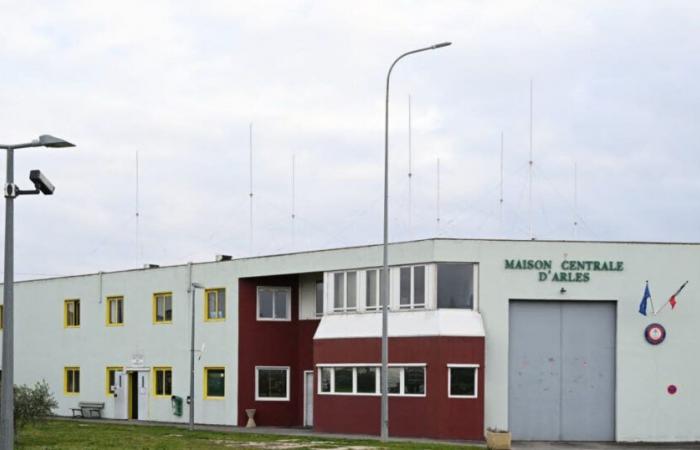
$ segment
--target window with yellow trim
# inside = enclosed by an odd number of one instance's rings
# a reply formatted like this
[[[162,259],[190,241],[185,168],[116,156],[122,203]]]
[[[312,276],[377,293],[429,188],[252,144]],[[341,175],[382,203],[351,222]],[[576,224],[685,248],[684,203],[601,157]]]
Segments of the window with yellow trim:
[[[205,298],[206,320],[222,320],[226,318],[225,295],[225,288],[218,288],[216,289],[209,289],[205,290]]]
[[[221,367],[205,367],[204,388],[205,398],[225,398],[225,368]]]
[[[4,327],[4,305],[0,305],[0,329],[3,329]]]
[[[112,366],[106,368],[106,380],[105,378],[106,395],[111,396],[113,395],[113,387],[117,388],[116,387],[116,373],[123,371],[123,367],[119,366]]]
[[[155,293],[153,297],[154,323],[172,323],[172,293],[167,292],[165,293]]]
[[[172,367],[154,367],[154,396],[172,396]]]
[[[64,393],[72,395],[80,393],[80,367],[64,367]]]
[[[64,327],[80,327],[80,299],[70,299],[64,301]]]
[[[112,297],[107,297],[107,325],[122,325],[124,321],[123,307],[124,299],[122,296],[116,296]]]

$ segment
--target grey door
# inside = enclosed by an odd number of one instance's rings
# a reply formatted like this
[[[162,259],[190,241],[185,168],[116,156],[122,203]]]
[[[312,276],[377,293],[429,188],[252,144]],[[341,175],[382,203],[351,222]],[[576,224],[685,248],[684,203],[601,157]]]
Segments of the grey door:
[[[616,311],[614,302],[558,301],[531,301],[511,300],[510,305],[509,361],[509,426],[514,439],[535,440],[610,441],[615,439],[615,353]]]

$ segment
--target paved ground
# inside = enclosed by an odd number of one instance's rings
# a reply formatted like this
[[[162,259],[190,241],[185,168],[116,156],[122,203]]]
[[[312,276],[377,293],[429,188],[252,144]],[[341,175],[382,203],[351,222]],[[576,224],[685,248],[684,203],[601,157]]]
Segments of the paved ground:
[[[513,443],[513,450],[658,450],[688,450],[695,449],[700,450],[700,442],[692,443],[592,443],[570,442],[540,442],[522,441]],[[350,435],[321,433],[305,428],[262,427],[246,428],[218,425],[197,425],[196,428],[200,430],[243,433],[267,434],[295,436],[314,436],[327,438],[354,439],[377,439],[377,436]],[[98,422],[107,423],[136,425],[149,426],[172,426],[185,428],[187,424],[142,421],[102,419]],[[427,439],[416,439],[390,438],[391,441],[398,442],[404,441],[419,442],[452,443],[458,445],[473,445],[485,447],[484,442],[467,442],[439,441]],[[95,423],[95,420],[83,419],[72,419],[66,418],[66,420],[83,420],[89,423]]]

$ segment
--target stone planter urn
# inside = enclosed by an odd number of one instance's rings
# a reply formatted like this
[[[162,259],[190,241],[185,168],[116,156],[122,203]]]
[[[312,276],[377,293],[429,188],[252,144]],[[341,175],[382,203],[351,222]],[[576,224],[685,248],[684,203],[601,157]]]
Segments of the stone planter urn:
[[[246,409],[245,411],[248,418],[247,425],[246,423],[246,428],[251,428],[256,427],[256,424],[254,420],[254,416],[256,412],[256,409]]]
[[[486,434],[486,438],[487,448],[493,450],[511,450],[511,433],[507,431],[495,429],[487,429]]]

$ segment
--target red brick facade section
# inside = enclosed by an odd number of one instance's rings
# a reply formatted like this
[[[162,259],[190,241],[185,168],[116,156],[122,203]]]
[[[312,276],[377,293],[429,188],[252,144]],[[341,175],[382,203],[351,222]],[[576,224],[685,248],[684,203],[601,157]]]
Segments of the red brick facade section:
[[[484,433],[484,337],[407,337],[390,339],[389,348],[390,363],[426,363],[426,397],[389,397],[389,431],[391,436],[424,437],[451,439],[482,440]],[[324,395],[316,392],[314,398],[314,429],[321,432],[369,434],[378,435],[380,431],[380,397],[356,395]],[[381,358],[381,340],[376,338],[332,339],[314,341],[314,361],[316,365],[326,363],[379,363]],[[479,364],[478,379],[478,397],[474,399],[464,399],[448,398],[448,364]]]
[[[237,420],[239,426],[244,426],[248,420],[244,409],[256,408],[255,420],[259,426],[301,426],[303,422],[303,371],[313,369],[313,336],[318,325],[318,320],[298,321],[298,275],[239,279],[239,302],[238,403]],[[290,401],[255,401],[255,366],[290,366]],[[291,321],[257,321],[257,286],[280,287],[291,287]]]

